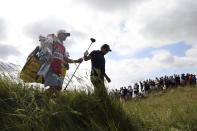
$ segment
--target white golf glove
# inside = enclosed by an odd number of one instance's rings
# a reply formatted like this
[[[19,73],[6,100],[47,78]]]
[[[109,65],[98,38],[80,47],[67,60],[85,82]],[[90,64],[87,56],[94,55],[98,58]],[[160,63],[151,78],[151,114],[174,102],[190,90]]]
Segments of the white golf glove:
[[[87,50],[84,52],[84,56],[88,56],[89,52]]]

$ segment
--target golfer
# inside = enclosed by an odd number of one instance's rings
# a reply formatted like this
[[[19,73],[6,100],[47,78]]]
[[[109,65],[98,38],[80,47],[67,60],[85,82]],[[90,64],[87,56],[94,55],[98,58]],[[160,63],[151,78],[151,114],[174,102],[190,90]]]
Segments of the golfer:
[[[91,60],[91,67],[92,65],[91,72],[91,81],[94,86],[94,92],[98,92],[96,91],[98,90],[105,87],[104,82],[104,76],[108,82],[111,82],[111,80],[107,75],[105,72],[105,59],[104,55],[106,55],[110,50],[111,52],[111,50],[108,44],[105,44],[101,46],[101,50],[96,50],[92,51],[88,56],[88,52],[87,50],[84,54],[84,60],[86,61]]]

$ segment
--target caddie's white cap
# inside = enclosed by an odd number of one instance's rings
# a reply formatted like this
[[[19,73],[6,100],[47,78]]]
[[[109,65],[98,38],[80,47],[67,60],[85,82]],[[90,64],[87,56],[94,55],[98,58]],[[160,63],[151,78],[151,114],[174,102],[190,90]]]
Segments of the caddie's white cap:
[[[69,34],[66,30],[63,29],[59,29],[61,30],[58,30],[57,35],[62,34],[60,33],[67,35],[65,36],[70,36],[70,32]]]

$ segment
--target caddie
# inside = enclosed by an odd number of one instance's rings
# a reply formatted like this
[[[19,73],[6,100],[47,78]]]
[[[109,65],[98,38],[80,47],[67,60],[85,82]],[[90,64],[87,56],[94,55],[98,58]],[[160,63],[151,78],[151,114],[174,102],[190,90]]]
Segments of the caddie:
[[[63,42],[71,35],[66,30],[62,29],[57,32],[57,37],[55,41],[53,40],[50,41],[53,42],[52,47],[52,56],[50,60],[50,67],[46,75],[44,83],[45,87],[48,86],[50,86],[49,87],[46,92],[49,97],[54,93],[55,93],[56,97],[59,97],[60,92],[62,88],[63,80],[64,77],[62,75],[61,67],[63,63],[63,62],[72,63],[80,63],[84,60],[81,58],[75,60],[68,58],[68,57],[65,52],[66,52],[66,48],[64,47]]]

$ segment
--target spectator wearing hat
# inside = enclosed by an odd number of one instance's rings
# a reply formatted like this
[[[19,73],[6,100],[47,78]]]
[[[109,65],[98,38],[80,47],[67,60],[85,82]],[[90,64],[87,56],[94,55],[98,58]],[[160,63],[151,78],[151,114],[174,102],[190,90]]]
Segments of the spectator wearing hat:
[[[107,82],[111,82],[111,80],[108,76],[105,71],[105,57],[104,57],[107,53],[111,51],[110,46],[107,44],[103,44],[105,45],[102,45],[100,50],[96,50],[92,51],[88,56],[88,52],[87,50],[84,54],[84,60],[86,61],[91,60],[91,67],[92,65],[91,72],[91,81],[94,86],[94,92],[97,92],[99,90],[103,91],[107,90],[103,87],[105,87],[104,82],[104,78],[106,78]],[[103,88],[105,89],[102,89]]]

